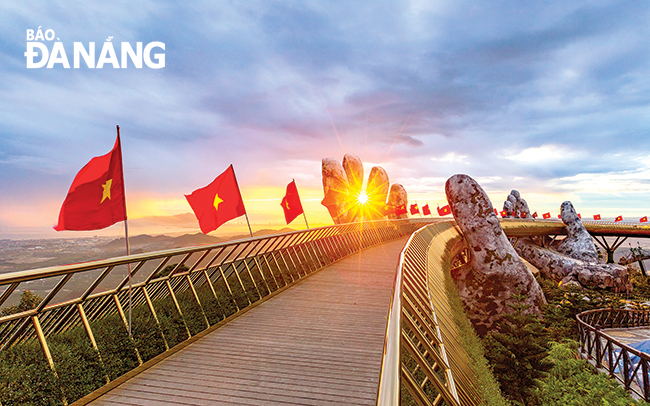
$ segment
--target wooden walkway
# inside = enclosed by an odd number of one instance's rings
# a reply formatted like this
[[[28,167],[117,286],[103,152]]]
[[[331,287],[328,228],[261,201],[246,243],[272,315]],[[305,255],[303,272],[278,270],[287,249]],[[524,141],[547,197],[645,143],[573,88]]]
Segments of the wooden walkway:
[[[375,405],[389,306],[398,257],[407,239],[402,239],[365,250],[325,268],[167,358],[95,400],[92,405],[361,405]]]

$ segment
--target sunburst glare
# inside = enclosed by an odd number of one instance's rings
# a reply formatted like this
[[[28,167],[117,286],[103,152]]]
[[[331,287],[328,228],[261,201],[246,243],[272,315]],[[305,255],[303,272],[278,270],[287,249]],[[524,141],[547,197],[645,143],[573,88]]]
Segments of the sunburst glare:
[[[367,195],[365,191],[360,191],[357,197],[357,199],[358,203],[364,205],[369,201],[368,195]]]

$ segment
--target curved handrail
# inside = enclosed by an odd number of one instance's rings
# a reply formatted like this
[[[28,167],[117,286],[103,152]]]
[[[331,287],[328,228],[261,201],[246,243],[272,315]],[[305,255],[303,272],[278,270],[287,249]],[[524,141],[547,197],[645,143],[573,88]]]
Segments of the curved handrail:
[[[478,405],[482,403],[472,372],[467,370],[469,361],[460,343],[458,327],[454,323],[446,289],[445,275],[452,263],[452,247],[463,238],[455,226],[455,221],[444,220],[421,228],[412,235],[401,254],[396,276],[392,302],[388,320],[384,359],[380,380],[377,406],[391,406],[399,404],[400,383],[405,387],[418,404],[438,404],[442,401],[449,405]]]
[[[401,321],[402,273],[406,248],[400,252],[395,278],[389,311],[380,376],[377,401],[377,405],[386,406],[398,405],[400,394],[400,342],[402,319]],[[417,231],[409,237],[404,247],[409,246],[416,235]]]
[[[650,355],[629,346],[602,331],[603,328],[622,328],[646,326],[650,326],[650,310],[620,309],[596,309],[583,312],[577,315],[580,346],[580,355],[585,358],[594,362],[597,368],[602,368],[613,378],[619,381],[625,389],[650,402]]]

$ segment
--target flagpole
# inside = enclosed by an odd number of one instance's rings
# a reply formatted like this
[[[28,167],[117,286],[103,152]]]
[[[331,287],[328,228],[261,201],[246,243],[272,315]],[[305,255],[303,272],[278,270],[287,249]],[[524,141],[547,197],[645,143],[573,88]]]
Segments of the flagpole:
[[[250,224],[249,219],[247,215],[247,213],[245,213],[245,215],[247,222],[251,238],[253,238],[252,230]]]
[[[237,190],[240,196],[240,199],[242,202],[243,205],[243,199],[241,196],[241,192],[240,192],[238,183],[234,169],[233,165],[231,163],[230,167],[232,167],[232,171],[235,182],[237,186]],[[245,210],[245,215],[251,238],[253,238],[253,235],[248,216],[246,211]]]
[[[307,229],[309,229],[309,227],[304,210],[304,208],[302,208],[302,202],[301,204],[302,212],[303,216]],[[292,182],[296,183],[295,182],[295,179],[292,178]],[[297,186],[296,189],[297,191]]]
[[[129,311],[128,328],[128,332],[129,336],[132,336],[132,281],[131,268],[131,264],[129,261],[127,264],[128,271],[129,287]],[[126,219],[124,220],[125,230],[126,248],[127,256],[130,256],[130,250],[128,228],[128,223]]]
[[[127,264],[128,273],[129,289],[129,307],[128,311],[129,315],[128,320],[128,333],[130,338],[132,335],[132,279],[131,264],[129,261]],[[122,167],[122,189],[124,205],[125,218],[124,222],[125,230],[125,234],[126,252],[127,256],[130,256],[130,249],[128,229],[128,223],[126,213],[126,198],[124,182],[123,169]],[[120,129],[119,125],[116,125],[118,139],[120,139]],[[121,139],[120,141],[120,156],[121,154]]]

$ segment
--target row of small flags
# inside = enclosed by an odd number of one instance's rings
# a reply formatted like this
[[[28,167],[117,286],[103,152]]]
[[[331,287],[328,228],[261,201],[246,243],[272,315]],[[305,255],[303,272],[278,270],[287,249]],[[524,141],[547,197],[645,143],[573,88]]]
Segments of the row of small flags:
[[[438,205],[437,209],[438,215],[442,217],[451,214],[451,210],[449,205],[446,205],[441,208]],[[410,211],[411,215],[415,215],[420,213],[417,203],[410,205]],[[422,206],[422,215],[431,215],[431,211],[428,204]],[[401,214],[406,214],[405,212]]]
[[[445,216],[451,214],[451,210],[449,205],[446,205],[441,208],[439,206],[437,210],[440,217]],[[505,218],[508,216],[508,213],[504,210],[500,212],[495,208],[494,211],[496,215]],[[415,205],[411,205],[411,214],[413,215],[419,213],[416,203]],[[552,216],[550,212],[542,213],[542,219],[550,219]],[[427,215],[431,213],[429,209],[428,204],[425,206],[423,206],[423,214]],[[648,222],[648,216],[643,216],[638,221],[642,223]],[[619,222],[623,221],[623,217],[620,215],[615,217],[614,221]],[[598,214],[593,215],[593,220],[601,220],[601,216],[602,215]],[[534,219],[540,216],[535,211],[530,217]],[[581,215],[582,214],[578,213],[578,217],[582,219]],[[558,218],[562,218],[560,214],[558,214]],[[512,216],[516,215],[513,211]]]
[[[500,212],[496,208],[494,209],[496,216],[501,215],[502,219],[508,216],[508,214],[505,210]],[[553,216],[549,212],[541,214],[543,219],[549,219]],[[619,222],[623,221],[623,217],[620,215],[615,217],[614,221]],[[639,219],[639,222],[643,223],[648,221],[648,217],[644,216]],[[601,216],[602,215],[598,214],[593,215],[593,220],[601,220]],[[536,211],[530,217],[534,219],[539,217]],[[578,217],[582,219],[581,214],[577,213]],[[558,214],[557,218],[561,218],[561,214]],[[515,214],[513,211],[512,215],[514,216]]]

